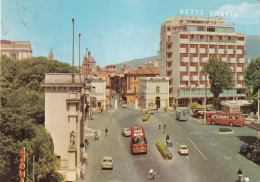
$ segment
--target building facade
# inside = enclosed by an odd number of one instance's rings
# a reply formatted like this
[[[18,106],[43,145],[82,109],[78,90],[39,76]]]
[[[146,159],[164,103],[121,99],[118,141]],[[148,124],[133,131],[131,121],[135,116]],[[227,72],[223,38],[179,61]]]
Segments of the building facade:
[[[92,92],[91,99],[91,107],[93,111],[96,110],[102,110],[100,109],[106,110],[106,78],[104,77],[92,77],[91,84],[91,94]]]
[[[160,57],[161,61],[160,66],[160,70],[161,76],[165,76],[170,78],[169,83],[170,105],[173,103],[177,103],[181,106],[186,106],[192,102],[196,101],[202,103],[204,96],[204,89],[205,85],[208,81],[201,72],[202,67],[210,57],[215,57],[220,58],[228,63],[233,72],[235,89],[227,90],[219,96],[228,99],[236,98],[237,99],[242,99],[246,98],[245,92],[246,88],[243,79],[243,71],[245,67],[245,34],[235,32],[235,28],[233,24],[229,24],[225,23],[223,18],[198,17],[182,16],[168,17],[165,22],[161,24],[160,45]],[[207,88],[207,96],[209,100],[214,96],[209,92],[209,88]]]
[[[1,40],[1,45],[0,49],[1,55],[5,55],[10,58],[16,60],[26,59],[31,57],[32,52],[31,45],[30,41],[17,41]]]
[[[139,82],[140,84],[140,105],[145,108],[150,108],[148,107],[154,106],[159,109],[160,108],[168,108],[169,106],[169,78],[165,77],[142,77]]]
[[[58,171],[64,175],[66,181],[76,181],[85,172],[86,156],[84,145],[85,135],[84,134],[84,127],[91,114],[90,104],[91,92],[91,79],[85,75],[68,73],[49,73],[45,75],[45,82],[41,85],[44,89],[45,93],[45,128],[49,131],[53,141],[54,147],[54,151],[57,155],[58,161]]]
[[[135,99],[138,99],[139,101],[139,79],[142,77],[154,77],[159,75],[160,73],[158,68],[156,67],[139,67],[136,69],[129,70],[126,74],[125,72],[125,85],[123,94],[126,99],[128,105],[129,104],[133,104],[135,103]]]

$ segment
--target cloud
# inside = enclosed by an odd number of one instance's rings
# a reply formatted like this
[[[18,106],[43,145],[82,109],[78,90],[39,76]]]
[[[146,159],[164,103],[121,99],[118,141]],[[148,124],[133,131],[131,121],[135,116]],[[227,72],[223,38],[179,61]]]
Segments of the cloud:
[[[231,17],[227,20],[237,23],[235,24],[246,25],[256,25],[256,24],[260,25],[260,13],[259,8],[260,10],[260,4],[259,2],[251,3],[245,1],[237,5],[229,4],[224,5],[219,8],[218,11],[229,12],[236,13],[237,15],[237,17]]]

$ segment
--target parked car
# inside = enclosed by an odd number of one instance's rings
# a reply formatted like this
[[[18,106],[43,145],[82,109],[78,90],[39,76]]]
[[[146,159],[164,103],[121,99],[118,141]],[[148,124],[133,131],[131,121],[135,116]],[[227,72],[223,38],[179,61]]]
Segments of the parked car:
[[[156,110],[156,107],[154,106],[150,107],[149,106],[149,110]]]
[[[243,143],[240,148],[240,153],[247,153],[249,148],[249,144],[247,143]]]
[[[102,161],[102,169],[113,169],[113,158],[110,156],[105,156]]]
[[[188,155],[188,147],[185,145],[180,145],[178,151],[179,154],[184,155]]]
[[[148,113],[153,114],[155,113],[155,111],[150,109],[149,111],[148,109]]]
[[[122,135],[125,136],[131,136],[131,132],[130,128],[123,128],[122,131]]]

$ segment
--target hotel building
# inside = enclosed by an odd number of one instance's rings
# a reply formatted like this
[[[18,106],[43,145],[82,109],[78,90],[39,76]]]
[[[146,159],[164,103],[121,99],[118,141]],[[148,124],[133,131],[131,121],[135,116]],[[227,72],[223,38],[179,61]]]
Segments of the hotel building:
[[[166,19],[166,21],[161,24],[160,45],[160,57],[161,61],[160,68],[160,72],[161,76],[170,78],[169,83],[169,98],[170,105],[173,103],[177,103],[181,106],[187,106],[191,103],[196,101],[202,104],[204,97],[205,77],[201,72],[203,65],[207,62],[210,57],[215,57],[220,58],[228,63],[233,72],[234,78],[234,89],[226,90],[219,96],[226,99],[242,99],[246,97],[245,92],[245,85],[243,79],[243,72],[245,65],[245,34],[235,32],[235,28],[233,24],[229,24],[225,23],[223,18],[180,16],[174,16]],[[209,103],[212,99],[213,95],[207,87],[207,96]]]

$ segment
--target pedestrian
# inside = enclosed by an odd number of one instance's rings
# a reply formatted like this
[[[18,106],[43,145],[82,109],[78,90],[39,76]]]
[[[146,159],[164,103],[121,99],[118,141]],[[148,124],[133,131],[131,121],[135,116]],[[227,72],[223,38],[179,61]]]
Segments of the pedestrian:
[[[247,175],[245,175],[244,182],[249,182],[250,180]]]
[[[97,136],[98,134],[96,130],[94,133],[94,141],[97,140],[99,140]]]
[[[161,124],[160,120],[158,124],[159,128],[160,130],[161,128]]]
[[[168,145],[169,139],[169,135],[167,133],[166,138],[166,142]]]
[[[85,140],[85,146],[88,146],[89,144],[87,137]]]
[[[106,136],[107,136],[108,131],[107,127],[105,130]]]
[[[164,131],[162,132],[166,133],[166,124],[164,124]]]

